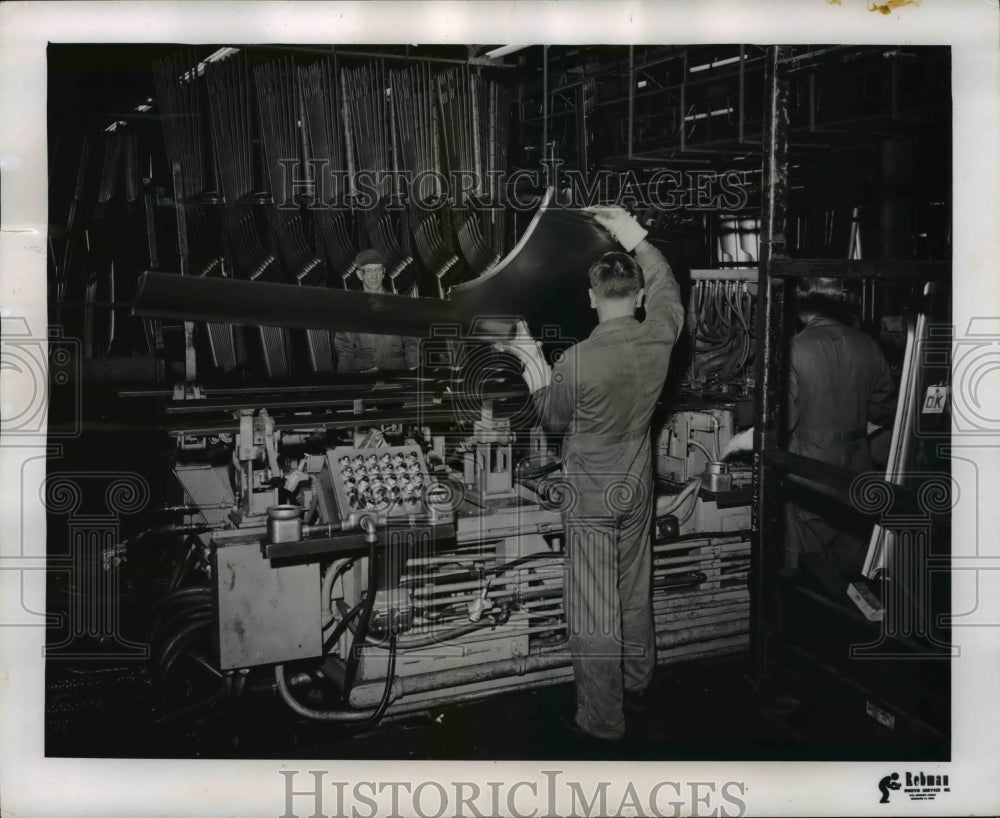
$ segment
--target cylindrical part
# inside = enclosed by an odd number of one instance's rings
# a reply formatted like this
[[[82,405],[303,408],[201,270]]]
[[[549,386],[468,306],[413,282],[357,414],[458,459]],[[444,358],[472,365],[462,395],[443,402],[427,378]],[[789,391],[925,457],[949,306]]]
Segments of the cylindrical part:
[[[302,538],[302,523],[301,518],[302,508],[296,505],[287,504],[272,506],[267,509],[267,533],[269,542],[276,543],[299,542]]]

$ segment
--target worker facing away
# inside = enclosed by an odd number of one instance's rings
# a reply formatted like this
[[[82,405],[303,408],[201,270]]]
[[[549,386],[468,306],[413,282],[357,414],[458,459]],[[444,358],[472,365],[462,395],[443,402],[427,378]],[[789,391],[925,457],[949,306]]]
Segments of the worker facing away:
[[[546,432],[564,435],[562,448],[564,491],[560,492],[567,555],[564,594],[577,697],[574,727],[590,737],[613,740],[624,736],[626,710],[639,712],[656,664],[651,597],[651,534],[653,489],[649,424],[667,374],[670,355],[684,319],[679,288],[663,255],[645,239],[646,231],[621,208],[593,209],[594,218],[629,252],[607,252],[589,269],[590,301],[600,322],[587,339],[569,348],[551,371],[523,321],[513,341],[499,346],[517,355],[526,368],[524,374]],[[634,317],[645,296],[646,318],[641,322]]]
[[[847,324],[843,287],[836,278],[802,279],[796,289],[796,308],[803,327],[791,340],[789,355],[788,403],[788,451],[860,473],[874,468],[868,434],[893,421],[897,391],[886,360],[877,342],[863,331]],[[859,537],[834,525],[823,516],[788,501],[785,506],[785,567],[797,571],[800,553],[823,554],[844,571],[858,572],[863,564],[866,544]],[[723,458],[736,451],[752,449],[752,428],[732,439],[724,452]]]
[[[338,373],[367,373],[379,371],[399,371],[416,369],[418,365],[419,345],[417,338],[358,332],[337,332],[334,339]],[[384,281],[385,269],[383,256],[377,250],[369,249],[360,252],[355,259],[356,274],[362,283],[364,293],[385,294]]]

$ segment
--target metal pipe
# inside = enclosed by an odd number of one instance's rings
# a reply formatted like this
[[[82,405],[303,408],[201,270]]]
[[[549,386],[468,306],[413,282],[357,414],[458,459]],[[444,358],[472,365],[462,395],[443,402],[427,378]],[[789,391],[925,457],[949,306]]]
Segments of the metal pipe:
[[[506,677],[523,676],[532,672],[569,666],[571,662],[570,655],[560,656],[529,656],[489,663],[395,678],[393,684],[394,700],[418,693],[494,680]],[[374,683],[355,685],[350,694],[349,700],[352,707],[368,707],[378,702],[384,688],[384,679]]]
[[[505,683],[482,683],[476,688],[459,691],[448,689],[415,695],[390,706],[381,723],[385,723],[404,718],[406,714],[422,711],[439,704],[455,704],[472,702],[493,697],[500,693],[533,690],[543,687],[568,683],[572,678],[572,667],[566,667],[539,671],[527,677],[512,677]]]
[[[723,270],[715,269],[694,269],[690,270],[691,281],[711,280],[734,281],[757,281],[759,276],[759,270],[755,267],[754,268],[732,269]]]

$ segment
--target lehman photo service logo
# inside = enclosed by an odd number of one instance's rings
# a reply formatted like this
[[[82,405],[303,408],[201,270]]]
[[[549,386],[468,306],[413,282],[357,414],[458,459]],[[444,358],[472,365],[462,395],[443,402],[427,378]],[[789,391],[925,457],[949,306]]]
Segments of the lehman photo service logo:
[[[949,779],[948,775],[905,772],[902,779],[897,771],[885,776],[879,781],[878,786],[881,796],[879,803],[889,803],[891,795],[896,791],[914,801],[935,799],[938,794],[950,792]]]

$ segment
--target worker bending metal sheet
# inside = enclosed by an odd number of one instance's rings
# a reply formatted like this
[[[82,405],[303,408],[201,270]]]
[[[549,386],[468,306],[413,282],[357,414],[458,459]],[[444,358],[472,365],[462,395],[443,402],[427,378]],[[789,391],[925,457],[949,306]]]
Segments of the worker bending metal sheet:
[[[570,347],[551,370],[523,322],[512,342],[502,345],[523,360],[526,378],[546,432],[564,434],[561,504],[568,555],[564,589],[577,698],[574,728],[591,738],[617,740],[625,734],[625,710],[640,712],[656,665],[651,596],[651,533],[653,490],[649,424],[666,377],[671,351],[685,320],[679,288],[663,255],[645,239],[646,231],[621,208],[601,208],[592,213],[627,252],[607,252],[589,268],[589,296],[600,322],[587,339]],[[646,317],[642,322],[634,316],[645,295]]]

